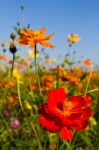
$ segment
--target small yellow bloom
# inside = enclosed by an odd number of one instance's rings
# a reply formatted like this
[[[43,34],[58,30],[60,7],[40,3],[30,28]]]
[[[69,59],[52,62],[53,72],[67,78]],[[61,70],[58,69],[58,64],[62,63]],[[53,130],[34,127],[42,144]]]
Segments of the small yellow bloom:
[[[29,50],[29,55],[33,57],[34,59],[35,55],[35,54],[33,50]],[[39,58],[40,56],[39,51],[36,51],[36,58]]]
[[[93,125],[96,125],[97,123],[95,119],[93,118],[95,117],[91,117],[90,119],[90,123]]]
[[[56,62],[58,60],[55,58],[51,58],[52,63],[53,62]]]
[[[17,80],[18,78],[19,83],[21,83],[20,80],[22,77],[23,76],[19,73],[18,72],[15,68],[13,71],[13,78],[14,76]]]
[[[73,43],[79,42],[80,40],[80,39],[79,35],[75,34],[71,34],[68,38],[67,41],[72,44]]]
[[[25,102],[25,105],[27,109],[31,110],[32,108],[31,104],[29,102]]]
[[[6,42],[4,40],[1,44],[2,47],[5,47],[6,46]]]

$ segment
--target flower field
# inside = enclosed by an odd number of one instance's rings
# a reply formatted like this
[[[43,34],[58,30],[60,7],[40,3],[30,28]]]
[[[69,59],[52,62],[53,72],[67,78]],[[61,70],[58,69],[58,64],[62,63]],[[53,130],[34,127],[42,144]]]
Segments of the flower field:
[[[46,28],[44,27],[36,30],[32,28],[28,27],[21,27],[19,23],[18,23],[15,28],[14,32],[10,34],[10,42],[8,43],[4,41],[0,44],[2,48],[0,54],[0,149],[3,150],[99,150],[99,69],[97,65],[88,58],[84,59],[82,58],[77,61],[74,58],[76,57],[76,53],[73,49],[74,44],[80,41],[80,36],[77,34],[70,34],[66,40],[68,44],[67,49],[68,53],[66,53],[61,61],[55,58],[50,57],[48,54],[47,48],[49,48],[53,51],[56,46],[52,41],[54,37],[54,33],[48,34],[46,32]],[[16,53],[22,48],[27,52],[25,56]],[[8,52],[11,56],[11,58],[9,57]]]

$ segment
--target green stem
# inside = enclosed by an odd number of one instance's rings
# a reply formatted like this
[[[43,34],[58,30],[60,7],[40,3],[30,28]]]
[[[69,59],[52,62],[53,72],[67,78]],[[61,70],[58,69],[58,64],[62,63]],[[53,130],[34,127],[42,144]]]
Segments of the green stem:
[[[19,101],[21,108],[23,112],[24,114],[24,112],[21,99],[20,90],[19,79],[17,77],[17,88]]]
[[[38,142],[39,148],[39,150],[42,150],[42,147],[39,139],[35,128],[33,125],[32,121],[31,124],[31,125],[36,137]]]
[[[70,57],[69,55],[70,61],[71,63],[72,61],[72,45],[69,45],[69,53]]]
[[[94,91],[99,91],[99,89],[92,89],[94,90],[87,91],[86,94],[89,93],[96,92]],[[85,93],[80,93],[81,95]]]
[[[85,96],[86,96],[88,89],[90,81],[92,74],[93,69],[93,65],[92,65],[89,76],[88,80],[85,91]]]
[[[22,15],[22,29],[24,26],[24,19],[25,21],[24,12],[24,6],[21,7]]]
[[[57,68],[56,81],[56,88],[60,87],[59,86],[59,66],[58,64]]]
[[[12,76],[14,67],[15,57],[15,53],[13,53],[13,59],[11,71],[11,78]]]
[[[34,55],[35,53],[34,58],[35,70],[36,70],[37,78],[38,85],[39,87],[40,95],[42,95],[41,92],[41,87],[40,83],[39,74],[38,70],[36,57],[37,49],[37,45],[35,43],[34,51]]]
[[[31,76],[30,78],[31,71],[29,67],[28,70],[29,82],[30,89],[32,98],[34,99],[34,93],[31,87],[32,83],[31,82]]]
[[[49,149],[53,150],[53,146],[52,146],[50,138],[50,135],[47,131],[48,135],[48,136],[51,148]]]

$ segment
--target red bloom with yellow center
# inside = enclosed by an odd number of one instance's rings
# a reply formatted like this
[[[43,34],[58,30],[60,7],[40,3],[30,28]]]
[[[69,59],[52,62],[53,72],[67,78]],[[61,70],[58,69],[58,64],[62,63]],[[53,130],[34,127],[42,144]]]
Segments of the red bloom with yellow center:
[[[62,139],[71,141],[73,137],[72,130],[82,130],[86,128],[88,124],[88,120],[92,115],[92,111],[89,106],[90,104],[91,98],[88,96],[85,97],[85,98],[82,96],[71,96],[69,100],[66,99],[65,90],[62,88],[57,88],[59,89],[52,90],[49,92],[48,97],[48,103],[44,103],[41,107],[39,111],[39,118],[40,122],[43,127],[44,128],[49,131],[54,133],[59,131]]]

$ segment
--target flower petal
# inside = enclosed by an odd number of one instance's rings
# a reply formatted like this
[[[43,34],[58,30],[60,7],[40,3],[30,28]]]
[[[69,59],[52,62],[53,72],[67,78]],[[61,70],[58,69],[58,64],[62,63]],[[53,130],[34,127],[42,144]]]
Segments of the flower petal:
[[[51,106],[54,105],[56,106],[57,104],[62,103],[63,105],[63,103],[66,98],[65,90],[63,88],[59,88],[57,89],[51,90],[48,95],[48,105],[50,106],[51,103]]]
[[[60,132],[60,135],[63,140],[67,140],[71,141],[73,137],[72,131],[68,129],[65,127],[63,127]]]
[[[65,92],[63,88],[59,88],[57,89],[51,90],[48,95],[48,107],[51,112],[57,116],[61,118],[63,118],[64,114],[63,111],[63,103],[66,98]]]
[[[80,119],[75,121],[75,126],[73,126],[73,129],[78,130],[76,131],[80,130],[84,130],[88,125],[88,120],[84,120]]]
[[[42,40],[41,42],[40,40],[40,44],[46,47],[55,48],[55,45],[48,42]]]
[[[85,105],[88,106],[89,106],[91,102],[91,98],[88,94],[85,98]]]
[[[82,96],[71,96],[70,99],[71,102],[72,100],[73,108],[77,108],[75,107],[79,108],[77,107],[82,107],[82,106],[84,102],[84,100]]]
[[[41,28],[40,30],[40,34],[43,35],[45,34],[46,30],[46,28]]]
[[[39,120],[41,124],[43,127],[44,128],[49,131],[54,133],[55,132],[59,131],[60,130],[62,125],[60,119],[51,113],[48,109],[47,103],[45,103],[45,105],[44,103],[39,111]]]

